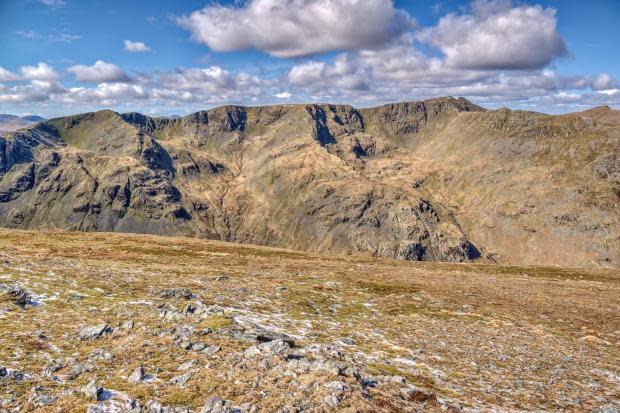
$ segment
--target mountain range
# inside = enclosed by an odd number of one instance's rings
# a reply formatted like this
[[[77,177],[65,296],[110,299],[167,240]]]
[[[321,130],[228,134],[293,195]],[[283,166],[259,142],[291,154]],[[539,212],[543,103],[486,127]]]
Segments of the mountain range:
[[[29,126],[33,124],[44,120],[44,118],[36,115],[21,116],[6,114],[0,114],[0,134],[12,131]]]
[[[188,236],[338,254],[360,254],[409,260],[494,262],[506,264],[620,267],[620,111],[599,107],[578,113],[554,115],[505,109],[487,110],[464,99],[448,97],[359,109],[346,105],[308,104],[253,107],[225,106],[179,118],[156,118],[137,113],[95,112],[46,120],[0,137],[0,225],[12,228],[55,228],[79,231],[106,231]]]

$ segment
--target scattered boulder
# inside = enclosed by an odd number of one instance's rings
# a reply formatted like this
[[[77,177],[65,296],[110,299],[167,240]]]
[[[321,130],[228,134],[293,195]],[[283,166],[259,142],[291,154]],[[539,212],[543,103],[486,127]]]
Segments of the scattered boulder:
[[[104,323],[98,325],[85,327],[80,330],[79,335],[80,339],[84,341],[88,341],[97,339],[112,333],[113,331],[111,327]]]
[[[324,400],[325,404],[330,407],[332,408],[336,408],[339,406],[340,402],[336,396],[332,395],[329,395],[324,398]]]
[[[43,375],[46,376],[51,376],[58,371],[62,369],[65,365],[62,359],[54,359],[45,366],[43,370]]]
[[[108,361],[112,359],[113,355],[108,351],[104,349],[97,349],[90,354],[89,359],[90,360],[103,360]]]
[[[212,346],[208,346],[204,351],[204,353],[209,354],[213,354],[218,353],[221,349],[222,348],[218,345],[210,345]]]
[[[20,287],[16,285],[10,285],[0,284],[0,295],[5,295],[9,301],[11,301],[16,305],[20,307],[24,307],[32,303],[32,295],[28,292]]]
[[[65,379],[71,381],[77,379],[80,375],[84,373],[93,371],[95,369],[95,365],[92,363],[87,361],[87,362],[76,364],[68,364],[72,366],[67,374],[66,373]]]
[[[186,370],[191,368],[197,365],[198,363],[198,361],[194,359],[181,364],[177,369],[180,370]]]
[[[128,320],[124,322],[123,322],[121,326],[121,329],[126,330],[132,330],[134,327],[134,321],[132,320]]]
[[[81,393],[89,399],[89,400],[96,401],[100,400],[103,393],[103,388],[98,386],[96,381],[97,380],[93,379],[86,385],[81,389]]]
[[[143,367],[144,366],[140,366],[135,369],[129,377],[128,380],[132,382],[137,383],[143,381],[145,377],[145,371]]]
[[[231,406],[231,401],[224,400],[219,397],[215,396],[208,399],[200,413],[233,413],[238,412],[241,410]]]
[[[184,386],[198,371],[198,369],[193,369],[182,375],[171,378],[168,383],[172,385],[180,386]]]
[[[36,406],[38,407],[42,407],[47,406],[53,403],[57,400],[57,397],[50,395],[45,394],[42,394],[32,397],[30,401]]]
[[[195,296],[189,289],[185,288],[172,288],[164,290],[159,294],[161,298],[168,299],[174,298],[187,300],[191,299]]]
[[[216,281],[221,282],[228,281],[230,278],[230,276],[226,274],[221,274],[215,277]]]
[[[285,353],[290,349],[290,345],[286,342],[282,340],[275,340],[268,342],[259,344],[251,347],[247,349],[244,353],[244,358],[249,359],[259,356],[263,358],[272,356],[277,355],[284,357]]]
[[[420,403],[424,403],[428,402],[432,403],[436,403],[437,399],[435,394],[431,392],[421,388],[413,386],[409,386],[405,388],[402,388],[400,392],[403,399],[407,401]]]

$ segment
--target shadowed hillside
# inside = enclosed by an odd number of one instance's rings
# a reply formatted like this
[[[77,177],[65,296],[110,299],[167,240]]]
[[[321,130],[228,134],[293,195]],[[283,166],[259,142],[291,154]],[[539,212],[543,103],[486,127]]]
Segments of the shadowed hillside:
[[[503,263],[619,266],[620,260],[620,161],[620,115],[605,106],[581,113],[558,116],[507,110],[487,111],[463,99],[440,98],[419,102],[398,103],[360,110],[344,105],[289,105],[258,107],[226,106],[177,118],[153,118],[137,113],[120,114],[104,111],[49,120],[0,138],[0,225],[16,228],[56,227],[69,230],[131,232],[189,236],[341,254],[360,254],[412,260],[461,261],[476,259]]]

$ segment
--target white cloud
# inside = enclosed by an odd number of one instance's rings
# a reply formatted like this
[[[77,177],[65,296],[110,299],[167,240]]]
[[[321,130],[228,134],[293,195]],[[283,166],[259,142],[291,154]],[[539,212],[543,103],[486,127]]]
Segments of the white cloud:
[[[21,30],[16,32],[19,36],[28,39],[43,40],[49,42],[70,43],[81,38],[82,36],[68,33],[51,33],[45,34],[41,33],[31,30]]]
[[[19,77],[13,73],[7,70],[0,66],[0,82],[10,82],[15,81],[19,79]]]
[[[542,68],[550,63],[553,59],[567,54],[566,46],[557,29],[556,13],[554,9],[538,6],[529,6],[511,7],[510,1],[494,0],[479,0],[472,3],[473,14],[465,14],[461,15],[449,14],[441,18],[437,26],[423,31],[420,39],[438,48],[444,53],[446,62],[449,66],[468,69],[492,69],[515,70]]]
[[[23,103],[44,102],[50,100],[53,96],[64,93],[64,89],[61,84],[55,81],[36,80],[32,80],[29,84],[0,88],[0,103]]]
[[[592,88],[597,91],[611,90],[617,87],[618,83],[616,79],[606,73],[602,73],[594,79]]]
[[[137,41],[135,42],[128,40],[124,40],[124,48],[126,51],[139,53],[140,52],[147,52],[151,51],[150,47],[148,47],[145,43]]]
[[[76,80],[82,82],[96,83],[111,82],[125,82],[130,80],[129,76],[122,71],[119,67],[113,64],[98,60],[93,66],[79,65],[75,65],[68,68],[68,71],[74,74]]]
[[[68,113],[107,107],[147,111],[151,108],[167,108],[178,107],[190,111],[223,104],[259,104],[279,99],[289,102],[319,101],[367,106],[389,102],[449,95],[466,97],[479,104],[495,106],[534,107],[543,103],[549,107],[576,108],[582,105],[620,104],[617,80],[608,74],[568,76],[549,70],[506,71],[457,69],[448,65],[441,58],[425,56],[408,44],[402,43],[380,50],[342,53],[331,59],[303,61],[292,67],[288,73],[279,77],[258,75],[229,70],[221,66],[179,68],[173,71],[141,73],[128,81],[122,68],[99,60],[91,66],[77,65],[68,69],[78,81],[89,83],[79,87],[63,87],[53,67],[43,63],[33,66],[24,66],[14,73],[0,68],[0,82],[12,82],[0,85],[0,105],[30,110],[43,107],[63,108]]]
[[[231,51],[255,48],[275,56],[284,57],[302,56],[335,50],[376,48],[394,41],[413,27],[413,20],[405,11],[394,8],[392,0],[250,0],[241,7],[231,6],[210,5],[189,15],[176,19],[179,24],[190,31],[194,40],[206,44],[214,51]]]
[[[136,85],[124,83],[102,83],[93,88],[75,88],[69,89],[69,93],[62,96],[60,100],[66,104],[71,104],[98,101],[104,105],[111,105],[117,103],[117,100],[125,101],[135,99],[139,100],[148,98],[150,94],[147,88],[140,85]]]
[[[59,77],[52,67],[45,63],[40,63],[36,66],[25,66],[21,67],[21,75],[22,79],[29,80],[36,80],[51,81],[58,80]]]
[[[364,68],[359,67],[358,63],[347,54],[341,54],[330,64],[312,61],[294,66],[290,71],[288,75],[288,79],[290,83],[297,86],[306,88],[314,93],[325,88],[348,90],[369,90],[368,80],[370,80],[370,76]]]
[[[66,5],[66,1],[64,0],[39,0],[43,5],[54,8],[62,7]]]
[[[232,88],[234,84],[234,79],[230,72],[218,66],[213,66],[206,68],[202,68],[179,69],[173,73],[166,73],[161,75],[162,84],[167,87],[173,89],[200,90],[208,92],[215,91],[227,88]]]

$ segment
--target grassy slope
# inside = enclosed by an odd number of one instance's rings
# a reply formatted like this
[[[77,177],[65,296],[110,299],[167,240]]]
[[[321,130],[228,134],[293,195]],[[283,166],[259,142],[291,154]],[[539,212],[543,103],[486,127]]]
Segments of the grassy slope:
[[[71,391],[96,376],[106,388],[127,393],[143,402],[154,397],[166,404],[200,407],[210,395],[218,395],[240,403],[252,401],[270,412],[293,401],[290,380],[277,380],[256,388],[250,383],[262,372],[254,367],[227,377],[228,359],[251,345],[227,335],[231,320],[246,316],[274,329],[296,336],[299,344],[330,343],[358,359],[370,376],[399,375],[467,408],[511,410],[587,410],[613,404],[618,398],[617,375],[620,368],[619,335],[620,275],[617,271],[459,264],[416,263],[355,257],[332,257],[269,248],[181,238],[95,233],[35,232],[0,230],[0,283],[15,282],[39,296],[43,305],[21,309],[4,302],[0,325],[0,365],[19,369],[32,376],[27,382],[0,387],[0,398],[12,393],[21,404],[35,408],[29,400],[34,382],[52,395],[68,389],[69,393],[47,408],[51,411],[81,411],[89,402]],[[227,308],[225,317],[175,321],[161,319],[157,314],[158,292],[169,287],[186,287],[198,295],[200,300]],[[93,370],[63,384],[39,375],[51,358],[75,357],[80,361],[99,348],[114,355],[111,361],[98,361]],[[216,357],[188,352],[174,346],[169,329],[182,323],[215,328],[217,332],[204,338],[209,343],[223,347]],[[378,411],[398,399],[398,387],[393,384],[371,389],[372,402],[348,398],[341,409]],[[78,328],[103,322],[115,327],[128,320],[135,321],[135,329],[92,342],[81,342],[75,338]],[[180,363],[195,358],[207,365],[183,388],[167,385]],[[158,380],[143,384],[130,384],[126,378],[140,364]],[[216,281],[217,274],[228,273],[229,281]],[[258,391],[267,389],[271,397],[261,398]],[[302,380],[329,380],[309,375]],[[168,303],[182,309],[186,302]],[[353,345],[340,344],[348,337]]]

